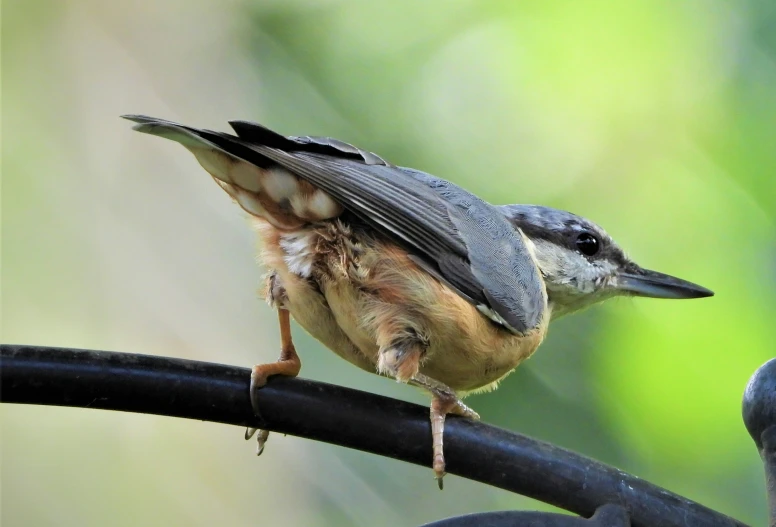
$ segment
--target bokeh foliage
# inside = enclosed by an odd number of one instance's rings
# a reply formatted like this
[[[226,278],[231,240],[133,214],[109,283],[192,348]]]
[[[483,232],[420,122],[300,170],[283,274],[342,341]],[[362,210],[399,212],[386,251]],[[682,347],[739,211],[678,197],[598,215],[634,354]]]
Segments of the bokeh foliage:
[[[505,381],[496,393],[474,396],[470,402],[489,422],[551,441],[606,461],[752,524],[766,524],[761,464],[740,420],[740,398],[748,377],[776,351],[776,32],[776,10],[768,0],[674,2],[662,0],[546,2],[473,1],[245,0],[108,3],[97,0],[5,0],[2,21],[2,279],[3,341],[104,348],[242,364],[273,359],[277,341],[274,315],[257,300],[252,236],[238,211],[181,148],[131,134],[117,114],[141,112],[221,129],[229,118],[255,119],[286,133],[337,136],[403,164],[446,177],[496,203],[527,202],[565,208],[601,223],[642,265],[696,281],[716,291],[713,299],[685,302],[618,300],[557,322],[539,353]],[[463,512],[510,508],[548,508],[523,498],[450,477],[444,493],[438,493],[428,470],[276,435],[259,461],[233,428],[158,418],[50,408],[2,407],[2,518],[4,525],[192,524],[278,522],[302,525],[412,525]],[[297,330],[306,376],[423,402],[423,395],[353,369]]]

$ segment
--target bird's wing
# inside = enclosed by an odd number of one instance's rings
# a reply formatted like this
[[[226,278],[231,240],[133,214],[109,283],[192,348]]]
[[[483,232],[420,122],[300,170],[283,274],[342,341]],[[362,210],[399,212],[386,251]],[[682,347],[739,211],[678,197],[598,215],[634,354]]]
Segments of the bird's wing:
[[[262,169],[280,167],[324,191],[342,206],[382,233],[406,248],[414,259],[493,320],[514,332],[525,333],[541,324],[546,299],[542,278],[522,237],[496,208],[453,184],[418,171],[395,167],[376,155],[334,139],[311,137],[285,137],[257,124],[241,121],[230,122],[238,136],[189,127],[168,121],[142,116],[124,116],[137,123],[134,129],[181,142],[184,146],[214,148]]]

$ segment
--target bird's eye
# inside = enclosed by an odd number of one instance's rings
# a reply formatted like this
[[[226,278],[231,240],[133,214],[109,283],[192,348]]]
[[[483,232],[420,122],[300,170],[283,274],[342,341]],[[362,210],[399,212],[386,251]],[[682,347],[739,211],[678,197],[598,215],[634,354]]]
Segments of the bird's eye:
[[[575,244],[577,249],[583,254],[587,256],[594,256],[598,252],[600,244],[598,239],[593,235],[587,232],[583,232],[576,237]]]

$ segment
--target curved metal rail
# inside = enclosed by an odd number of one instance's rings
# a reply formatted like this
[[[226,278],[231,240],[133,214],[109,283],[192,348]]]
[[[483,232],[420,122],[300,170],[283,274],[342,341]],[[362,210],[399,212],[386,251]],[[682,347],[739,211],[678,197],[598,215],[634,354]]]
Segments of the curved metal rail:
[[[0,348],[0,402],[82,407],[155,414],[262,428],[339,445],[426,466],[432,457],[428,411],[425,407],[364,392],[303,379],[273,378],[261,392],[261,418],[254,417],[248,395],[249,369],[180,359],[123,353],[3,344]],[[706,526],[744,526],[738,521],[615,468],[545,442],[479,422],[450,417],[444,433],[448,472],[547,502],[590,519],[540,513],[512,512],[454,518],[431,524],[436,526],[493,525],[559,526],[563,525]]]

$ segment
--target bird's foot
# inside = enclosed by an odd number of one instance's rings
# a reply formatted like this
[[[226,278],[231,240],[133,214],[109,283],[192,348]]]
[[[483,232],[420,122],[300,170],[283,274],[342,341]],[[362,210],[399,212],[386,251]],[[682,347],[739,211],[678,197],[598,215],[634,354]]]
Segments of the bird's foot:
[[[281,333],[281,355],[277,362],[266,364],[255,365],[252,370],[249,390],[251,403],[255,416],[261,417],[259,406],[259,393],[261,388],[265,386],[269,377],[275,375],[280,375],[292,377],[296,377],[301,369],[301,361],[295,350],[291,337],[289,312],[283,308],[278,310]],[[248,427],[245,432],[244,436],[247,441],[257,433],[257,455],[261,455],[270,432],[262,429]]]
[[[409,383],[426,389],[432,393],[432,400],[430,408],[430,417],[432,433],[432,449],[433,453],[432,466],[438,486],[442,491],[446,465],[444,454],[443,441],[445,419],[447,414],[453,414],[476,420],[480,419],[479,414],[462,402],[453,390],[446,385],[422,374],[416,374]]]

